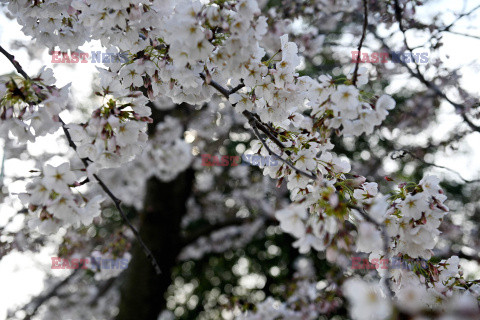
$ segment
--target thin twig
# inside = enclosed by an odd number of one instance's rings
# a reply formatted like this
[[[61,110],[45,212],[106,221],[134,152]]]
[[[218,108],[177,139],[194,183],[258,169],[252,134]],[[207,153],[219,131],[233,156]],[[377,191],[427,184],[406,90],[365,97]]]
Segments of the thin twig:
[[[400,59],[400,64],[406,68],[411,75],[421,81],[425,86],[433,91],[438,96],[442,98],[452,105],[455,109],[461,115],[463,119],[473,131],[480,132],[480,126],[476,125],[470,120],[466,114],[465,106],[461,104],[457,103],[453,101],[444,94],[440,88],[432,82],[427,80],[420,71],[419,66],[414,60],[416,66],[416,70],[414,70],[405,62]],[[384,47],[388,50],[389,54],[392,55],[393,51],[386,43],[385,40],[376,33],[372,25],[369,29],[376,39],[380,41]]]
[[[257,127],[255,123],[251,124],[252,128],[257,139],[259,139],[268,152],[277,159],[284,163],[292,169],[296,171],[298,173],[308,178],[315,180],[318,179],[316,175],[312,173],[308,173],[300,169],[296,168],[292,162],[286,159],[284,159],[279,155],[272,151],[269,147],[266,142],[260,135],[258,131]]]
[[[292,154],[291,153],[290,151],[284,149],[287,147],[280,141],[277,138],[271,131],[271,127],[268,126],[263,123],[259,118],[257,114],[246,110],[245,109],[242,113],[247,119],[249,123],[253,126],[252,123],[256,125],[258,129],[268,136],[280,149],[288,155]]]
[[[435,85],[431,81],[426,80],[424,76],[420,70],[419,64],[413,59],[414,65],[415,63],[416,75],[412,72],[411,68],[404,62],[402,64],[407,67],[410,73],[413,75],[428,87],[436,92],[440,96],[454,106],[456,110],[460,113],[465,122],[475,131],[480,132],[480,126],[475,125],[468,117],[466,114],[465,106],[461,104],[456,103],[451,100]],[[395,0],[394,3],[395,11],[395,15],[398,22],[400,31],[402,32],[404,44],[411,54],[413,54],[413,49],[409,46],[406,35],[406,31],[404,26],[402,22],[402,10],[398,0]],[[479,6],[464,15],[467,15],[476,10]]]
[[[449,31],[450,33],[450,29],[456,22],[464,17],[468,16],[475,12],[476,10],[480,9],[480,5],[477,5],[469,11],[468,12],[459,14],[456,19],[446,26],[441,30],[439,30],[439,33],[446,31]]]
[[[226,89],[222,86],[216,82],[212,80],[211,79],[209,76],[208,80],[204,73],[200,73],[200,76],[206,83],[214,88],[221,93],[224,97],[228,99],[230,95],[230,91]]]
[[[268,152],[274,157],[284,163],[292,169],[298,173],[308,178],[315,180],[318,179],[316,175],[312,173],[308,173],[296,167],[291,161],[284,159],[279,155],[272,151],[265,141],[260,135],[258,131],[259,130],[266,134],[270,140],[271,139],[281,150],[283,154],[285,147],[282,142],[277,139],[263,122],[259,120],[259,116],[255,113],[246,110],[241,113],[247,118],[247,119],[254,131],[256,138],[261,141],[261,142]],[[239,85],[231,90],[228,90],[216,82],[209,78],[209,79],[202,73],[200,73],[200,77],[205,80],[208,85],[210,85],[222,94],[226,98],[228,99],[231,93],[237,91],[244,86]],[[284,152],[288,155],[291,153],[288,150]]]
[[[358,47],[358,54],[360,58],[363,43],[366,37],[366,33],[368,25],[368,5],[367,0],[363,0],[364,16],[363,27],[362,34]],[[360,60],[358,58],[356,62],[356,63],[352,80],[353,85],[355,86],[357,81],[359,65]]]
[[[75,269],[72,273],[65,278],[54,286],[45,294],[41,296],[36,297],[29,302],[20,309],[18,310],[23,310],[28,313],[22,320],[30,320],[37,312],[40,307],[49,300],[53,297],[56,296],[58,291],[64,286],[69,283],[72,278],[83,269]],[[9,313],[14,314],[17,312],[12,312],[9,311]],[[33,304],[33,307],[29,306]]]
[[[392,151],[391,158],[393,160],[404,157],[407,153],[408,154],[415,159],[426,165],[431,166],[449,171],[453,173],[466,183],[471,183],[480,182],[480,179],[468,180],[470,179],[465,179],[461,174],[454,170],[448,167],[428,162],[417,156],[411,151],[405,149],[402,149],[398,150]],[[394,152],[401,152],[402,154],[395,156]]]
[[[474,39],[480,40],[480,36],[469,34],[467,34],[459,32],[449,30],[445,32],[449,32],[449,33],[462,36],[467,37]]]
[[[22,75],[25,79],[30,80],[30,78],[23,69],[20,64],[16,61],[14,56],[8,52],[0,45],[0,51],[3,55],[7,57],[7,58],[12,64],[14,66],[18,73]]]
[[[121,207],[121,200],[116,197],[99,177],[94,173],[94,177],[98,182],[101,187],[104,191],[111,199],[114,202],[115,206],[121,215],[124,221],[132,232],[133,232],[138,242],[143,249],[145,254],[154,268],[157,275],[161,274],[161,270],[155,258],[152,253],[148,247],[143,241],[139,233],[129,220]]]
[[[149,249],[145,244],[141,238],[139,233],[129,220],[121,207],[121,202],[112,192],[103,181],[94,173],[93,176],[103,190],[110,198],[119,212],[122,218],[127,225],[130,230],[132,231],[147,257],[149,259],[157,274],[161,274],[160,268],[155,258]],[[30,78],[20,65],[14,58],[14,56],[10,54],[0,46],[0,52],[4,54],[7,58],[14,66],[16,68],[17,72],[21,74],[25,79],[30,80]],[[76,151],[77,147],[73,140],[65,122],[59,117],[58,118],[60,123],[61,123],[63,131],[68,141],[70,147]],[[85,168],[89,167],[88,166],[88,160],[85,158],[80,158]]]
[[[245,85],[243,82],[241,83],[235,87],[230,90],[229,93],[230,94],[232,94],[238,91],[244,87],[245,87]]]
[[[283,151],[286,147],[268,130],[269,126],[264,124],[260,119],[258,115],[246,110],[241,113],[247,118],[249,122],[253,119],[257,124],[259,129],[264,133],[276,144],[280,147]],[[202,73],[200,73],[200,77],[204,80],[210,85],[222,94],[225,98],[229,99],[229,96],[244,87],[243,83],[232,89],[228,90],[216,82],[209,78],[209,79]],[[231,105],[235,108],[235,103]],[[289,154],[288,150],[286,153]]]

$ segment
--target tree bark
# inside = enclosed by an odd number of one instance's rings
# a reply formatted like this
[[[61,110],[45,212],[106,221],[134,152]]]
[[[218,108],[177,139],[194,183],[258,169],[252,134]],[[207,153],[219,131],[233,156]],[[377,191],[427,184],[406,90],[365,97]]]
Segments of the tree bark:
[[[171,282],[171,269],[175,266],[177,257],[181,249],[181,239],[180,226],[182,218],[186,212],[186,202],[191,193],[194,173],[192,169],[187,169],[174,180],[167,183],[162,182],[155,178],[148,180],[143,212],[141,216],[141,224],[139,232],[143,240],[152,252],[160,266],[162,274],[157,275],[154,269],[147,259],[142,249],[135,243],[132,250],[132,257],[124,280],[121,286],[121,297],[119,305],[119,313],[115,319],[120,320],[156,320],[159,314],[165,307],[165,293]]]

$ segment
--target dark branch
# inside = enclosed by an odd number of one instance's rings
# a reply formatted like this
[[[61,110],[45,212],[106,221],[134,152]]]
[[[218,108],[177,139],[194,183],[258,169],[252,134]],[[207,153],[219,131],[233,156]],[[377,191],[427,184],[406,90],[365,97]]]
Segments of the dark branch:
[[[446,26],[441,30],[439,30],[439,33],[444,31],[448,31],[451,32],[451,30],[450,30],[458,20],[462,19],[462,18],[470,15],[476,11],[476,10],[480,9],[480,5],[477,5],[469,11],[464,13],[459,14],[456,19]]]
[[[64,279],[58,283],[53,287],[45,294],[41,296],[36,297],[33,299],[23,307],[19,310],[24,310],[28,313],[22,320],[30,320],[37,312],[40,307],[49,300],[53,297],[58,295],[58,291],[64,286],[69,283],[72,278],[83,269],[76,269]],[[10,312],[8,313],[13,314],[17,312]],[[13,317],[10,314],[9,317]]]
[[[121,200],[116,197],[103,181],[96,173],[92,175],[99,184],[102,189],[109,197],[113,202],[115,206],[120,214],[122,218],[132,232],[143,249],[144,252],[148,259],[149,259],[157,274],[161,274],[160,268],[155,258],[148,247],[144,243],[139,233],[136,229],[132,224],[126,215],[121,206]],[[59,121],[61,122],[63,130],[70,146],[76,151],[77,147],[73,141],[66,125],[63,120],[59,116]],[[88,163],[87,159],[83,158],[81,160],[86,169],[88,167]]]
[[[238,91],[244,87],[246,86],[242,83],[233,88],[229,91],[229,94],[232,94]]]
[[[200,72],[200,76],[206,83],[214,88],[221,93],[224,97],[228,99],[230,95],[230,91],[226,89],[220,85],[216,82],[212,80],[210,76],[206,77],[205,74],[201,73]]]
[[[464,121],[468,124],[470,128],[474,131],[480,132],[480,126],[476,125],[470,120],[466,114],[466,108],[464,105],[457,103],[453,101],[444,94],[440,88],[432,82],[427,80],[421,72],[418,63],[414,62],[416,66],[416,70],[414,70],[405,62],[400,59],[400,64],[406,68],[411,75],[419,80],[429,89],[430,89],[438,96],[442,98],[452,105],[455,109],[462,117]],[[386,44],[385,40],[376,33],[372,25],[369,29],[372,33],[382,44],[388,51],[391,56],[393,54],[393,50]],[[406,48],[412,51],[410,47]]]
[[[368,25],[368,5],[367,0],[363,0],[364,16],[363,27],[362,34],[358,47],[358,57],[360,57],[361,53],[362,46],[366,36],[366,33]],[[355,86],[357,81],[359,65],[360,60],[358,59],[357,59],[352,80],[353,85]]]
[[[468,34],[463,33],[455,31],[454,31],[449,30],[445,32],[449,32],[449,33],[462,36],[467,37],[474,39],[480,40],[480,36]]]
[[[1,45],[0,48],[0,52],[10,61],[17,71],[18,73],[22,75],[25,79],[30,80],[30,78],[23,69],[20,64],[16,61],[14,56],[6,51]]]
[[[292,162],[288,160],[284,159],[279,155],[272,151],[264,139],[260,136],[259,132],[255,123],[251,124],[256,138],[260,140],[262,144],[270,154],[280,161],[284,163],[289,167],[298,173],[308,178],[315,180],[318,179],[316,175],[312,173],[308,173],[300,169],[296,168]]]
[[[254,124],[258,129],[268,136],[282,151],[283,152],[286,148],[284,144],[280,141],[277,138],[273,133],[272,135],[272,129],[271,127],[264,124],[259,118],[257,114],[245,110],[242,113],[247,119],[249,123],[253,128]],[[290,151],[286,150],[285,152],[287,155],[291,155]]]

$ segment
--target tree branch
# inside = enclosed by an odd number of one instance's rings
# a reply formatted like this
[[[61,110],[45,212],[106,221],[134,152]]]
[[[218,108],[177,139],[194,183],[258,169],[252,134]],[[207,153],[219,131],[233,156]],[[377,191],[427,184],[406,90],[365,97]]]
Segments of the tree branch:
[[[81,269],[80,268],[74,270],[71,274],[51,288],[47,293],[41,296],[38,296],[34,298],[20,309],[19,309],[16,311],[9,311],[9,318],[12,318],[17,311],[19,310],[23,310],[28,313],[22,320],[30,320],[37,312],[40,307],[49,300],[53,297],[58,295],[58,291],[64,286],[69,283],[72,278],[79,273]]]
[[[238,91],[244,87],[245,87],[244,83],[242,83],[233,88],[229,91],[229,94],[232,94]]]
[[[30,80],[30,78],[23,69],[20,64],[16,61],[14,56],[6,51],[0,44],[0,52],[10,61],[17,71],[18,73],[22,75],[25,79]]]
[[[453,34],[462,36],[467,37],[474,39],[480,40],[480,36],[468,34],[463,33],[449,30],[445,31],[452,34]]]
[[[432,82],[427,80],[423,75],[419,69],[419,65],[414,61],[416,66],[416,70],[414,70],[405,62],[400,59],[400,64],[406,68],[411,75],[421,81],[427,88],[432,90],[436,95],[444,99],[454,107],[457,112],[459,112],[463,119],[469,126],[473,131],[480,132],[480,126],[476,125],[470,120],[466,114],[465,106],[461,104],[454,102],[444,94],[440,88]],[[384,47],[388,50],[389,54],[392,55],[393,51],[386,43],[384,39],[379,36],[374,30],[373,26],[369,27],[370,32],[374,35],[376,39],[380,41]],[[408,46],[409,51],[411,51]]]
[[[358,47],[358,54],[360,58],[361,51],[363,44],[364,41],[366,37],[366,33],[368,25],[368,4],[367,0],[363,0],[364,16],[363,27],[362,34]],[[353,85],[356,86],[357,79],[360,60],[358,59],[357,59],[352,80]]]
[[[392,152],[391,156],[390,156],[392,160],[395,160],[403,157],[407,154],[408,154],[413,158],[417,160],[426,165],[431,166],[449,171],[453,173],[466,183],[471,183],[480,182],[480,179],[477,179],[471,180],[463,178],[461,174],[454,170],[445,166],[439,165],[432,163],[426,161],[419,157],[415,155],[412,151],[404,149],[399,149],[401,150],[396,150]],[[395,156],[394,152],[401,152],[401,154],[397,156]]]
[[[284,159],[279,155],[272,151],[265,141],[260,135],[257,128],[256,123],[252,122],[251,124],[255,135],[257,139],[259,139],[268,152],[277,159],[284,163],[292,169],[298,173],[308,178],[315,180],[318,179],[316,175],[312,173],[308,173],[300,169],[296,168],[292,162],[288,160]]]
[[[221,93],[224,97],[228,99],[230,95],[230,91],[226,89],[222,86],[216,82],[212,80],[210,76],[205,76],[205,74],[201,73],[200,72],[200,76],[206,83],[214,88]]]
[[[269,129],[268,125],[266,125],[262,122],[257,114],[246,110],[241,113],[247,118],[249,123],[254,131],[256,138],[261,141],[262,144],[271,155],[288,166],[299,174],[311,179],[316,180],[317,176],[312,173],[308,173],[302,170],[297,168],[291,161],[284,159],[279,155],[272,151],[268,146],[265,141],[260,135],[258,131],[259,130],[266,134],[282,151],[283,154],[285,147],[282,142],[278,140],[275,136]],[[210,85],[222,94],[226,98],[228,99],[231,93],[238,91],[244,85],[240,85],[230,90],[228,90],[210,78],[207,78],[204,73],[200,73],[200,77],[209,85]],[[291,153],[287,150],[285,153],[288,155]],[[234,108],[235,106],[233,103],[232,105]]]
[[[286,147],[285,146],[282,142],[278,140],[276,136],[272,133],[272,131],[276,133],[271,127],[263,123],[260,119],[258,115],[258,114],[250,112],[251,111],[244,110],[242,113],[247,119],[249,123],[253,128],[254,124],[258,129],[267,135],[267,137],[271,139],[282,151],[283,152]],[[285,153],[290,156],[291,152],[287,150],[286,149]]]
[[[107,293],[114,284],[122,275],[125,271],[125,269],[121,274],[115,277],[112,277],[106,280],[102,283],[98,289],[98,292],[91,298],[87,304],[91,306],[96,306],[100,298]]]
[[[94,174],[92,175],[99,184],[102,189],[109,197],[113,202],[125,223],[132,232],[143,249],[147,257],[150,261],[154,268],[157,274],[161,274],[160,268],[155,258],[149,249],[144,243],[135,227],[131,223],[127,217],[125,213],[121,207],[121,202],[112,192],[98,175]],[[10,54],[0,46],[0,50],[13,65],[16,69],[25,79],[30,80],[30,78],[20,65],[14,58],[14,56]],[[58,115],[59,122],[61,123],[63,131],[68,141],[69,146],[76,151],[77,147],[73,140],[69,131],[64,121]],[[81,160],[86,170],[88,166],[88,161],[86,158],[82,158]]]
[[[439,33],[446,31],[450,32],[451,27],[453,27],[455,23],[464,17],[468,16],[475,12],[476,10],[480,9],[480,5],[477,5],[469,11],[464,13],[459,14],[456,19],[446,26],[441,30],[439,30]]]

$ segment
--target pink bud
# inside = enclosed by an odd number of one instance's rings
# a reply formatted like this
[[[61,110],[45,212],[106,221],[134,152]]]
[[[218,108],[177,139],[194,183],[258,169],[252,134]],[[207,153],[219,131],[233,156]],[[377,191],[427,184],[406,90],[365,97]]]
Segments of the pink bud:
[[[149,123],[153,123],[153,119],[149,117],[142,117],[141,120],[142,121]]]
[[[72,15],[76,14],[77,10],[71,6],[70,5],[67,9],[67,13],[70,15]]]
[[[364,183],[366,182],[366,178],[362,176],[360,176],[356,177],[353,181],[353,186],[355,187],[359,187]]]
[[[205,82],[208,84],[210,84],[212,80],[212,78],[210,74],[208,72],[205,78]]]
[[[208,28],[205,32],[205,35],[206,39],[211,40],[213,37],[213,32],[209,29]]]

